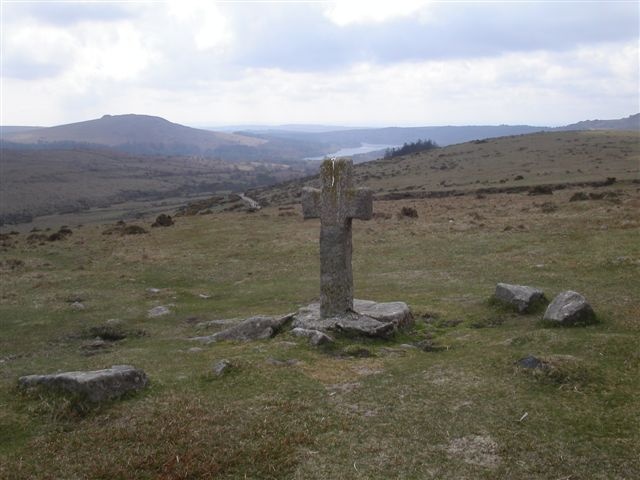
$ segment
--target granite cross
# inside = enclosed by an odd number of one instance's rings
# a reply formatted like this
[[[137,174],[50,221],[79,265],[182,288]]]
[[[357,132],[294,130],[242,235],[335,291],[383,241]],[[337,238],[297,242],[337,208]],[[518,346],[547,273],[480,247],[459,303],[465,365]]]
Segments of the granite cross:
[[[320,173],[322,189],[304,187],[302,194],[303,215],[305,219],[319,217],[321,222],[320,242],[321,284],[320,313],[323,318],[335,317],[353,310],[353,281],[351,260],[352,254],[352,218],[367,220],[372,219],[372,193],[368,188],[353,189],[353,165],[351,160],[343,159],[328,159],[322,163]]]

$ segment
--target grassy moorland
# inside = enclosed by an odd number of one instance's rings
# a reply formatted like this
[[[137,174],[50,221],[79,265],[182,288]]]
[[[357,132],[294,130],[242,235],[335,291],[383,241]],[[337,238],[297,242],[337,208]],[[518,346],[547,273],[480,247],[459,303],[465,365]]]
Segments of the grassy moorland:
[[[406,301],[413,309],[417,327],[386,342],[340,339],[332,349],[315,349],[285,331],[271,340],[243,344],[221,343],[194,349],[188,338],[223,327],[197,327],[199,322],[264,314],[284,314],[316,298],[318,290],[318,221],[303,221],[299,211],[270,207],[253,214],[234,212],[179,218],[176,225],[139,235],[102,235],[107,226],[84,226],[59,242],[28,242],[25,234],[9,235],[0,254],[1,281],[0,390],[0,478],[282,478],[301,479],[416,478],[631,479],[640,476],[640,184],[620,181],[606,187],[567,188],[550,195],[505,194],[375,202],[376,219],[354,225],[354,277],[357,298]],[[105,367],[128,363],[144,369],[152,382],[146,391],[96,408],[65,397],[21,393],[15,385],[19,375]],[[591,327],[551,328],[540,323],[541,312],[520,316],[488,301],[497,281],[540,286],[550,298],[566,288],[582,292],[592,304],[601,322]],[[107,324],[128,336],[91,351],[92,329]],[[554,369],[538,374],[517,369],[515,361],[530,354],[546,359]],[[212,364],[225,357],[235,365],[230,373],[218,378],[211,373]],[[148,319],[147,311],[157,305],[169,306],[171,314]],[[397,218],[402,206],[415,207],[418,219]],[[426,340],[429,352],[401,346]],[[589,200],[569,201],[580,190]],[[75,310],[72,301],[79,299],[86,309]]]

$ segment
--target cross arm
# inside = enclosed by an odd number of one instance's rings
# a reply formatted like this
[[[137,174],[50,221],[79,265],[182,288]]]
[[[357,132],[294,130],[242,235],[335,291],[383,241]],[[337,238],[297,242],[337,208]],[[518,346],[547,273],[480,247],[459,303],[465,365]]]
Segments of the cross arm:
[[[373,192],[367,188],[359,188],[354,190],[353,191],[353,195],[349,203],[348,214],[350,218],[365,220],[371,220],[373,213]]]
[[[320,217],[321,191],[315,188],[308,187],[304,187],[302,191],[302,198],[303,218],[305,219],[316,218]]]

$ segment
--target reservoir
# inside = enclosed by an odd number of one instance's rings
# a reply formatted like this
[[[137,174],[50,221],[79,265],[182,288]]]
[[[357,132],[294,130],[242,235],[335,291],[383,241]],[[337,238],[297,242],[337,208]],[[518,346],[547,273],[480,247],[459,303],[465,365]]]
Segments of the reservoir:
[[[389,148],[395,148],[399,145],[377,144],[361,143],[360,147],[355,147],[343,148],[335,152],[326,154],[322,156],[305,158],[305,160],[322,160],[328,157],[349,157],[355,155],[367,153],[379,150],[385,150]]]

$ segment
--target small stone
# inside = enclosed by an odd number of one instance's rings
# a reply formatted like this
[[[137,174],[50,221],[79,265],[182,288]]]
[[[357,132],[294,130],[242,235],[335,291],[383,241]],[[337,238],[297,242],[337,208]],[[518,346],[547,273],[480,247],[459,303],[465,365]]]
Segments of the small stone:
[[[515,363],[520,367],[529,369],[544,368],[546,363],[536,357],[532,356],[533,355],[529,355],[521,359]]]
[[[74,310],[80,311],[86,309],[85,305],[83,303],[76,301],[69,306]]]
[[[147,315],[149,318],[153,318],[169,314],[171,313],[169,309],[165,306],[156,306],[149,310]]]
[[[161,292],[161,290],[157,288],[148,288],[146,291],[151,294],[157,294]]]
[[[203,299],[207,299],[211,298],[211,296],[207,294],[202,294],[202,293],[198,295],[199,297],[199,298]]]
[[[543,320],[564,326],[575,325],[585,325],[597,322],[595,313],[590,305],[582,295],[573,291],[564,291],[557,295],[548,307],[544,315]]]
[[[148,383],[148,379],[144,371],[128,365],[116,365],[108,369],[93,371],[77,371],[46,375],[27,375],[19,378],[19,385],[23,388],[32,388],[41,387],[46,389],[63,391],[68,393],[81,395],[91,402],[99,402],[119,397],[127,392],[143,389]]]
[[[494,298],[503,303],[515,307],[519,313],[524,313],[531,309],[536,303],[541,301],[545,298],[542,290],[527,286],[514,285],[503,283],[497,283],[495,291]]]
[[[199,347],[192,347],[187,350],[190,353],[197,353],[203,351],[203,349]]]
[[[322,332],[317,330],[306,329],[300,328],[295,328],[290,332],[295,336],[301,336],[309,338],[309,344],[316,346],[333,343],[334,339]]]
[[[213,373],[217,376],[219,377],[223,375],[229,371],[232,367],[232,363],[228,360],[226,359],[222,359],[214,364],[213,367]]]

